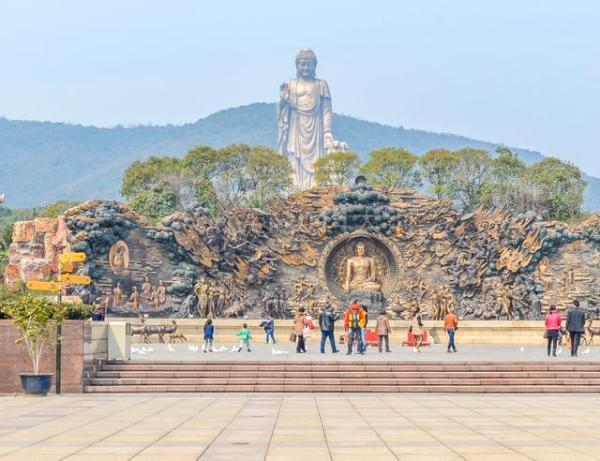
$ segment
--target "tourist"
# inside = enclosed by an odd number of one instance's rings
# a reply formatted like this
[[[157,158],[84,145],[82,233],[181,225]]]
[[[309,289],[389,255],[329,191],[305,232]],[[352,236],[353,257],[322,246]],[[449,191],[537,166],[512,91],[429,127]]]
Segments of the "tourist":
[[[552,350],[552,355],[556,357],[557,344],[562,320],[561,316],[557,310],[556,305],[551,305],[547,314],[545,318],[545,322],[546,332],[545,336],[547,339],[547,355],[550,356]]]
[[[204,341],[203,350],[205,353],[209,351],[213,352],[214,329],[214,325],[212,323],[212,319],[208,319],[205,324],[203,328],[203,337]]]
[[[416,307],[411,320],[411,324],[408,331],[412,334],[414,342],[414,352],[421,352],[420,348],[422,344],[423,338],[423,328],[422,317],[420,313],[420,308]]]
[[[586,319],[585,314],[581,308],[578,300],[573,300],[573,307],[567,315],[566,328],[569,333],[571,341],[571,356],[576,358],[582,334],[585,330],[585,325]]]
[[[304,335],[305,322],[306,318],[305,309],[302,307],[300,307],[294,318],[293,323],[293,332],[296,336],[296,353],[305,353],[306,349]]]
[[[362,353],[366,353],[367,347],[366,335],[368,324],[368,310],[366,306],[365,305],[361,305],[361,309],[362,308],[364,313],[364,317],[362,321],[361,322],[361,331],[362,349]]]
[[[357,340],[357,353],[364,354],[362,342],[361,327],[365,314],[361,307],[358,303],[357,299],[354,299],[346,311],[344,317],[344,326],[348,339],[347,355],[351,355],[354,341]]]
[[[449,339],[447,349],[447,353],[453,352],[457,352],[455,344],[455,334],[458,327],[458,318],[452,306],[447,307],[447,313],[444,320],[444,328],[448,335]]]
[[[240,337],[240,344],[238,348],[238,352],[239,352],[244,348],[242,347],[246,347],[248,352],[251,352],[250,346],[250,342],[252,338],[252,336],[251,332],[248,328],[248,324],[244,323],[241,330],[238,331],[235,335]]]
[[[333,354],[338,352],[336,347],[335,340],[334,329],[335,331],[335,321],[338,320],[339,316],[338,314],[331,311],[329,304],[326,304],[322,311],[320,313],[318,319],[319,324],[321,331],[321,339],[320,352],[325,354],[325,344],[328,337],[330,343]]]
[[[312,318],[311,313],[312,309],[310,309],[306,311],[306,315],[305,317],[303,333],[304,345],[305,353],[306,351],[306,346],[307,342],[312,336],[312,331],[315,327]]]
[[[391,329],[388,317],[386,311],[383,309],[377,319],[376,328],[379,340],[378,343],[378,349],[380,354],[382,351],[382,345],[385,340],[385,352],[391,352],[389,346],[389,336],[391,333]]]
[[[273,344],[277,344],[274,335],[275,326],[274,323],[274,319],[270,315],[267,320],[262,322],[261,322],[260,326],[262,326],[265,332],[266,336],[266,344],[269,344],[269,338],[271,338]]]

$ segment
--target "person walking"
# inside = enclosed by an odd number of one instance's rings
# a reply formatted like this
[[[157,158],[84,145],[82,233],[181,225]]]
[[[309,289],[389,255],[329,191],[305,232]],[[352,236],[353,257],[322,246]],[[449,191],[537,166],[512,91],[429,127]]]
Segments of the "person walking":
[[[550,356],[551,352],[554,357],[556,357],[557,345],[562,320],[561,316],[557,310],[556,305],[551,305],[547,314],[545,318],[545,322],[547,343],[547,355]]]
[[[420,349],[422,344],[423,328],[422,316],[421,316],[419,307],[416,307],[411,320],[411,324],[409,330],[413,336],[414,344],[414,352],[421,352]]]
[[[296,346],[296,353],[305,353],[306,349],[304,335],[305,322],[306,318],[305,309],[302,307],[300,307],[294,318],[293,325],[293,332],[296,336],[297,341]]]
[[[274,320],[271,315],[268,318],[262,325],[265,332],[266,338],[266,344],[269,344],[269,338],[271,338],[273,344],[277,344],[274,335],[275,326],[274,324]]]
[[[252,338],[252,336],[251,332],[248,328],[248,324],[244,323],[241,330],[238,331],[235,335],[240,337],[240,344],[238,348],[238,352],[240,352],[244,346],[245,347],[246,347],[248,352],[251,352],[250,346],[250,342]]]
[[[364,305],[360,305],[363,310],[364,314],[364,318],[361,322],[361,331],[362,349],[362,353],[366,353],[367,347],[366,335],[368,324],[368,308]]]
[[[338,351],[336,347],[334,334],[335,326],[335,321],[338,320],[339,316],[338,314],[331,311],[329,304],[326,304],[320,313],[318,318],[319,326],[321,330],[321,338],[320,351],[323,355],[325,352],[325,343],[328,338],[331,346],[331,348],[333,353],[337,353]]]
[[[578,300],[573,300],[573,308],[568,312],[566,323],[566,328],[569,333],[571,341],[571,356],[576,357],[580,343],[582,333],[585,331],[585,327],[586,317],[584,311],[580,308],[580,304]]]
[[[444,328],[448,335],[449,339],[447,349],[447,353],[453,352],[457,352],[455,344],[455,334],[458,327],[458,317],[454,311],[454,309],[450,306],[444,320]]]
[[[212,323],[212,319],[208,319],[205,324],[203,328],[203,336],[204,342],[203,349],[204,353],[213,352],[214,329],[214,325]]]
[[[362,343],[361,327],[364,317],[364,312],[356,299],[354,299],[344,314],[344,327],[348,337],[348,342],[347,355],[352,355],[353,341],[357,340],[357,352],[364,355]]]
[[[382,345],[385,340],[385,352],[391,352],[389,345],[389,336],[391,333],[391,329],[388,317],[386,311],[383,309],[377,319],[376,328],[379,340],[378,345],[378,349],[380,354],[382,351]]]

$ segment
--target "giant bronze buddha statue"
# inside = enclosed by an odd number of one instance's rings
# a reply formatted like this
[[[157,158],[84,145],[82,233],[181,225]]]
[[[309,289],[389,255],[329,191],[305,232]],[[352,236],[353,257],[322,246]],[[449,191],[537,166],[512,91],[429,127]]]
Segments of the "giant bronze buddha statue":
[[[381,284],[377,279],[377,273],[374,259],[366,255],[366,247],[364,243],[357,243],[354,248],[355,256],[350,257],[346,260],[344,270],[344,282],[343,287],[346,292],[359,291],[381,291]]]

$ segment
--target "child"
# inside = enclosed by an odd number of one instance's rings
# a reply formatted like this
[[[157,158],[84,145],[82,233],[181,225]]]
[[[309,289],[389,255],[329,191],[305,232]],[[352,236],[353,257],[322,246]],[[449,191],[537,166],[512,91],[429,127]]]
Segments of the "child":
[[[234,334],[240,337],[240,344],[238,348],[238,352],[240,352],[244,346],[246,347],[248,352],[251,352],[250,345],[250,341],[252,338],[251,332],[247,329],[247,325],[245,322],[242,329],[238,332]]]
[[[213,352],[214,327],[212,324],[212,320],[208,319],[205,324],[203,329],[204,335],[204,342],[203,349],[205,353],[209,351]]]

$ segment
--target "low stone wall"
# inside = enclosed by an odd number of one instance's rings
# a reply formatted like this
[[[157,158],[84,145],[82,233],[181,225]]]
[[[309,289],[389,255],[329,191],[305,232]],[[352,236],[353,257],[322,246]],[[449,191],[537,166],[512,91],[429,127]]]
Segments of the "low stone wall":
[[[464,321],[460,322],[457,334],[457,342],[464,344],[539,344],[543,343],[544,321],[491,321]],[[215,342],[228,343],[233,343],[238,340],[234,333],[240,329],[243,323],[247,323],[254,336],[254,341],[264,341],[264,331],[259,325],[261,321],[252,319],[220,319],[214,321],[215,329]],[[183,333],[189,342],[195,343],[202,342],[202,330],[205,320],[197,319],[177,319],[178,332]],[[424,321],[425,327],[429,332],[435,343],[447,342],[447,336],[443,328],[443,321]],[[391,340],[397,344],[406,338],[410,322],[393,320],[389,322],[392,328]],[[275,320],[276,329],[275,334],[280,341],[286,341],[291,331],[292,320]],[[145,324],[149,325],[172,324],[170,319],[148,319]],[[336,338],[344,334],[343,327],[343,319],[336,323]],[[320,334],[316,320],[314,320],[316,329],[310,341],[320,340]],[[132,343],[141,343],[141,338],[137,335],[132,338]],[[376,321],[372,319],[369,323],[369,328],[375,328]],[[152,335],[152,342],[158,342],[157,335]],[[113,319],[117,320],[132,321],[132,319]],[[165,335],[165,341],[168,342],[169,335]],[[140,324],[134,320],[132,324]]]
[[[103,322],[96,322],[76,320],[69,320],[64,322],[62,329],[62,356],[61,379],[62,393],[82,392],[85,377],[92,372],[97,360],[106,358],[107,344],[107,328]],[[12,393],[21,391],[21,387],[19,373],[32,372],[32,363],[23,346],[14,342],[18,336],[17,330],[10,320],[0,320],[0,355],[2,362],[0,369],[0,393]],[[55,350],[45,352],[41,362],[40,372],[55,373]],[[53,382],[51,393],[55,391]]]

